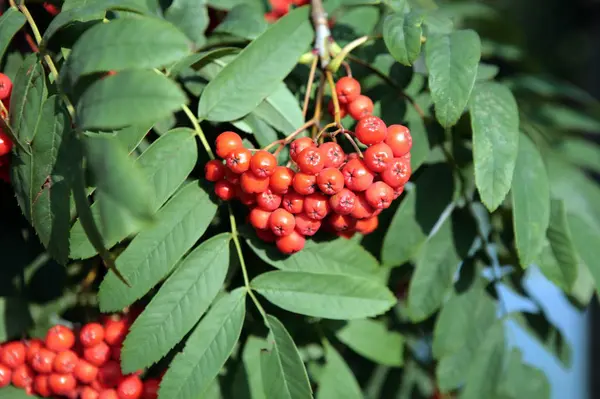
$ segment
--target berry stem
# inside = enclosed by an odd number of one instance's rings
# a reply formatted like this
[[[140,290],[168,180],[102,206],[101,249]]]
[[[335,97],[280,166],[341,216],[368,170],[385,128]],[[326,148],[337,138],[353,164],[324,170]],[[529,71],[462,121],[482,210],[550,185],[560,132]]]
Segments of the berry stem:
[[[317,64],[318,64],[318,59],[316,56],[312,62],[310,71],[307,84],[305,96],[303,106],[303,114],[304,120],[306,117],[311,91],[315,76]]]
[[[230,204],[228,204],[229,217],[230,221],[232,237],[236,249],[243,275],[245,287],[249,295],[266,323],[267,321],[267,316],[266,312],[260,303],[258,299],[251,288],[247,270],[245,262],[243,255],[235,218]]]
[[[325,73],[329,87],[330,87],[331,93],[332,98],[334,106],[334,118],[336,125],[341,127],[340,108],[339,100],[336,91],[335,85],[331,71],[327,70]]]
[[[358,153],[360,158],[362,158],[364,157],[360,149],[355,141],[349,133],[345,132],[342,134],[349,140],[351,144],[354,148],[357,153]]]
[[[313,116],[313,120],[315,121],[315,126],[314,124],[311,135],[314,139],[318,132],[318,127],[320,123],[322,108],[324,93],[325,80],[326,80],[324,75],[321,75],[321,77],[315,103],[315,108]]]
[[[328,71],[336,72],[337,70],[344,61],[344,60],[349,54],[353,50],[362,45],[368,41],[373,39],[376,37],[368,36],[363,36],[349,43],[344,47],[340,53],[335,56],[335,57],[327,67]]]
[[[209,144],[200,125],[198,120],[188,106],[184,104],[182,109],[192,124],[194,129],[207,153],[211,159],[216,159]]]

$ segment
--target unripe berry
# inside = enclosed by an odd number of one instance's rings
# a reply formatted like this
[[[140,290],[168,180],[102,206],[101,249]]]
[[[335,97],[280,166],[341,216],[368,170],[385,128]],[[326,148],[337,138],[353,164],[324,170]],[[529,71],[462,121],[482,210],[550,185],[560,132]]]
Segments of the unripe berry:
[[[294,191],[291,191],[283,196],[282,204],[282,208],[293,214],[298,214],[303,211],[303,207],[305,196],[298,193]]]
[[[384,142],[389,145],[393,152],[394,157],[401,157],[409,153],[412,146],[412,138],[409,130],[406,126],[400,125],[392,125],[388,127],[388,135]]]
[[[217,136],[216,143],[216,151],[218,156],[223,159],[227,157],[232,150],[238,149],[243,147],[242,139],[239,135],[234,132],[227,131],[222,133]]]
[[[375,116],[368,116],[359,120],[355,128],[355,135],[359,141],[368,146],[383,142],[387,136],[387,128],[384,122],[379,118]]]
[[[294,174],[293,170],[287,167],[281,166],[276,166],[273,173],[270,177],[269,182],[269,188],[275,193],[279,194],[283,194],[287,193],[291,185],[293,180]]]
[[[345,188],[339,192],[331,197],[329,200],[332,210],[336,213],[343,215],[347,215],[351,213],[354,209],[356,202],[356,194],[350,190]]]
[[[319,193],[315,193],[306,197],[304,203],[304,211],[307,216],[313,219],[317,220],[321,220],[325,218],[330,211],[329,199],[326,195]]]
[[[378,218],[377,216],[374,216],[360,220],[357,221],[355,228],[355,230],[365,235],[371,233],[378,228]]]
[[[55,325],[48,330],[45,340],[46,347],[52,351],[59,352],[71,349],[75,343],[75,336],[72,330],[66,326],[60,325]]]
[[[240,179],[240,183],[241,189],[245,192],[249,194],[254,194],[263,192],[268,189],[269,183],[269,177],[262,177],[255,174],[252,171],[248,170],[241,175]]]
[[[268,152],[269,151],[260,150],[253,155],[250,161],[250,169],[256,176],[263,177],[268,177],[272,175],[274,171],[277,166],[277,160],[274,155]]]
[[[321,225],[321,221],[313,219],[309,217],[305,213],[301,213],[295,216],[296,225],[295,228],[301,235],[306,236],[312,236],[320,229]]]
[[[297,232],[298,231],[293,230],[289,235],[277,238],[276,243],[277,248],[284,254],[292,254],[297,252],[303,249],[306,241],[304,236]]]
[[[294,215],[284,209],[281,208],[274,211],[271,215],[269,219],[269,226],[272,231],[275,235],[279,237],[289,235],[294,230],[295,226],[295,220]]]
[[[370,171],[362,160],[358,159],[352,159],[343,167],[342,171],[344,178],[345,186],[353,191],[358,192],[366,190],[372,183],[374,179],[374,174]]]
[[[237,174],[241,174],[246,171],[250,169],[250,160],[252,155],[249,149],[243,148],[238,148],[233,150],[227,155],[226,160],[227,167],[233,172]]]
[[[294,190],[298,193],[304,195],[309,195],[314,193],[316,189],[316,176],[314,175],[300,172],[295,174],[292,185]]]
[[[226,167],[221,161],[217,160],[211,160],[206,163],[204,170],[205,172],[205,179],[212,182],[216,182],[223,179],[225,176]]]
[[[228,201],[232,200],[235,196],[235,185],[230,182],[226,180],[219,180],[215,185],[214,190],[216,195],[224,201]]]
[[[307,148],[316,146],[313,140],[309,137],[302,137],[293,141],[290,146],[290,156],[295,163],[298,156],[303,150]]]
[[[369,169],[374,172],[382,172],[391,164],[394,157],[393,153],[391,149],[387,144],[383,143],[379,143],[371,146],[365,151],[364,156],[364,162]]]
[[[360,83],[356,80],[350,77],[343,77],[336,82],[335,88],[339,103],[344,104],[350,103],[356,99],[360,94],[361,90]]]
[[[301,172],[306,174],[315,175],[319,173],[325,166],[325,157],[318,147],[310,147],[303,150],[297,157],[296,161]]]
[[[343,150],[340,145],[334,142],[326,142],[319,147],[322,153],[325,157],[325,168],[339,168],[345,159],[345,154]]]
[[[372,101],[369,97],[363,95],[359,95],[354,101],[347,105],[348,112],[353,119],[357,121],[365,117],[372,115],[374,105]]]
[[[381,177],[383,181],[393,188],[398,188],[396,187],[402,186],[409,181],[411,173],[410,161],[408,161],[404,158],[394,158],[389,166],[382,172]]]
[[[260,230],[264,230],[269,228],[269,219],[272,212],[266,211],[260,208],[256,207],[251,210],[249,216],[249,220],[252,226]]]
[[[256,202],[259,207],[267,211],[273,211],[278,208],[281,204],[282,200],[282,196],[278,194],[273,193],[270,189],[263,192],[256,195]]]

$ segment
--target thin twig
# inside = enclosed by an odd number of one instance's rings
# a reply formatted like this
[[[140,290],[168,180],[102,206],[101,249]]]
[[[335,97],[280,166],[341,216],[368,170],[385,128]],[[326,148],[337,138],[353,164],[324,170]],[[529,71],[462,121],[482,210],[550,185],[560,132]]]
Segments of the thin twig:
[[[183,105],[182,109],[192,124],[194,129],[207,153],[211,159],[216,159],[209,144],[200,126],[199,121],[187,105]]]
[[[318,62],[318,58],[316,57],[315,57],[311,65],[305,96],[303,106],[303,118],[306,119],[306,116],[311,93],[317,66]]]
[[[335,82],[334,84],[333,77],[331,71],[326,71],[325,73],[329,87],[330,87],[331,94],[334,107],[334,119],[336,124],[341,128],[341,116],[339,100],[336,91]]]
[[[321,119],[323,105],[324,91],[325,82],[326,80],[324,75],[321,75],[319,86],[315,102],[315,108],[313,116],[313,119],[315,123],[313,126],[311,136],[314,138],[317,134]]]
[[[351,144],[354,148],[357,153],[358,153],[360,158],[363,158],[363,155],[360,149],[357,144],[349,133],[345,132],[344,131],[344,136],[349,140]]]

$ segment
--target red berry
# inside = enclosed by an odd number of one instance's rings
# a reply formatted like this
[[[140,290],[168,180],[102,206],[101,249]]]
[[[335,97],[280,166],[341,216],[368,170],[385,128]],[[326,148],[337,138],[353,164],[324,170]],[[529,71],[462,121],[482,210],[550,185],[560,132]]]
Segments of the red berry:
[[[295,229],[303,236],[312,236],[320,229],[321,225],[321,221],[313,219],[309,217],[304,213],[301,213],[295,216],[296,225]]]
[[[111,359],[115,360],[120,363],[121,357],[122,345],[118,345],[116,346],[112,346],[111,349]]]
[[[44,343],[42,340],[38,339],[32,339],[27,342],[26,343],[26,354],[27,362],[31,363],[33,359],[35,354],[41,349],[44,348]]]
[[[3,346],[1,354],[1,363],[13,370],[22,365],[25,364],[26,358],[26,352],[25,345],[21,342],[16,341],[14,342],[10,342]]]
[[[351,190],[357,192],[366,190],[372,183],[374,179],[374,174],[370,171],[362,160],[358,159],[352,159],[343,167],[342,171],[344,178],[345,186]]]
[[[356,223],[356,219],[349,215],[342,215],[334,213],[329,216],[327,221],[332,228],[337,232],[346,231],[354,229]]]
[[[275,242],[276,238],[277,238],[270,229],[265,230],[255,229],[255,231],[259,239],[265,242],[270,243]]]
[[[260,208],[256,207],[251,210],[249,216],[249,220],[252,226],[260,230],[264,230],[269,228],[269,219],[272,212],[266,211]]]
[[[345,154],[341,146],[334,142],[325,142],[320,147],[321,153],[325,155],[325,168],[339,168],[344,161],[345,157]]]
[[[389,185],[381,181],[379,181],[372,184],[365,192],[365,197],[371,206],[376,209],[385,209],[389,207],[394,198],[394,191]]]
[[[358,121],[359,120],[365,117],[372,115],[374,105],[372,101],[369,97],[363,95],[359,95],[354,101],[347,105],[348,112],[352,118]]]
[[[371,171],[376,172],[383,172],[391,163],[394,157],[393,153],[391,149],[387,144],[383,143],[379,143],[372,146],[367,149],[364,154],[364,161],[366,165]]]
[[[296,191],[291,191],[283,196],[282,204],[282,208],[293,214],[298,214],[303,211],[303,207],[305,196],[297,193]]]
[[[116,387],[123,377],[119,363],[113,360],[109,360],[106,364],[99,368],[98,372],[98,376],[97,380],[102,388],[107,389]]]
[[[229,169],[234,173],[241,174],[246,171],[250,169],[250,160],[252,155],[249,149],[243,148],[238,148],[233,150],[227,155],[226,159],[226,163]]]
[[[354,131],[355,136],[362,143],[367,146],[380,143],[386,139],[387,135],[387,128],[381,119],[375,116],[367,116],[359,120]]]
[[[77,364],[75,368],[73,373],[76,378],[81,382],[85,384],[88,384],[95,380],[98,374],[98,368],[90,363],[83,359],[80,359]]]
[[[24,388],[32,386],[35,375],[34,371],[26,364],[22,364],[14,369],[12,372],[12,377],[11,381],[14,386],[20,388]]]
[[[388,134],[385,143],[390,146],[393,153],[394,157],[401,157],[409,153],[412,146],[412,138],[409,130],[406,126],[400,125],[392,125],[387,128]]]
[[[101,392],[100,393],[98,399],[119,399],[119,397],[116,390],[114,389],[108,389]]]
[[[228,168],[226,168],[225,175],[225,179],[231,183],[235,185],[239,184],[240,182],[240,175],[233,172]]]
[[[359,96],[361,92],[361,88],[360,83],[356,80],[350,77],[343,77],[336,82],[335,88],[338,99],[341,104],[347,104],[352,102]]]
[[[343,238],[347,239],[351,239],[356,233],[356,231],[354,230],[345,230],[347,231],[342,231],[336,232],[336,235]]]
[[[0,364],[0,388],[2,388],[10,384],[12,377],[12,369],[7,366],[3,364]]]
[[[83,355],[88,362],[97,367],[101,366],[108,362],[111,356],[110,346],[104,342],[102,342],[92,347],[84,348]]]
[[[273,193],[269,188],[263,192],[256,195],[256,202],[259,207],[267,211],[273,211],[277,209],[281,204],[282,200],[282,196],[278,194]]]
[[[222,180],[225,176],[226,167],[221,161],[217,160],[211,160],[207,162],[204,169],[205,173],[205,177],[208,181],[215,182]]]
[[[143,384],[139,377],[135,375],[131,375],[122,380],[118,385],[117,392],[119,399],[138,399],[141,397],[143,389]]]
[[[143,382],[143,390],[141,399],[157,399],[158,397],[159,384],[159,380],[155,379],[149,379]]]
[[[355,227],[356,231],[366,235],[372,233],[378,226],[378,218],[377,216],[373,216],[365,219],[359,220],[358,220]]]
[[[36,372],[44,374],[48,374],[52,372],[53,368],[54,361],[56,357],[55,353],[45,348],[41,348],[34,354],[32,360],[31,358],[30,364]]]
[[[12,82],[8,76],[2,73],[0,73],[0,100],[4,100],[10,97],[12,90],[13,85]]]
[[[316,189],[316,176],[300,172],[296,173],[293,179],[293,185],[292,183],[294,189],[298,194],[307,195],[314,193]]]
[[[273,173],[270,177],[269,184],[269,188],[275,193],[279,194],[283,194],[287,193],[289,188],[292,184],[294,174],[293,170],[287,167],[281,166],[276,166]]]
[[[45,375],[38,375],[34,377],[33,385],[33,389],[36,394],[42,397],[51,397],[52,393],[50,386],[49,380],[49,376]]]
[[[254,194],[258,193],[263,192],[268,189],[269,185],[269,177],[263,177],[255,175],[252,171],[248,170],[241,175],[240,182],[241,187],[243,191],[249,194]]]
[[[71,329],[65,326],[61,325],[55,325],[48,330],[45,340],[46,347],[51,350],[57,352],[68,350],[72,348],[75,343],[75,335]]]
[[[348,189],[344,188],[339,192],[331,197],[329,201],[331,207],[334,212],[342,215],[346,215],[350,214],[353,210],[357,201],[355,193]]]
[[[13,146],[13,144],[9,136],[4,133],[4,132],[0,130],[0,156],[4,156],[10,152]]]
[[[297,157],[296,161],[301,172],[306,174],[315,175],[319,173],[325,166],[325,157],[318,147],[310,147],[303,150]]]
[[[293,141],[290,146],[290,156],[292,160],[296,162],[298,156],[303,150],[307,148],[316,146],[314,142],[311,138],[307,137],[302,137]]]
[[[240,136],[234,132],[227,131],[218,135],[216,142],[216,151],[218,156],[223,159],[227,157],[231,151],[244,147]]]
[[[228,201],[232,200],[235,196],[235,188],[234,184],[226,180],[219,180],[215,185],[214,190],[216,195],[224,201]]]
[[[393,188],[398,188],[396,187],[402,186],[409,181],[411,173],[410,161],[408,161],[404,158],[394,158],[391,164],[382,172],[381,177],[383,181]]]
[[[66,374],[70,373],[74,370],[77,365],[79,358],[76,353],[70,350],[68,350],[59,353],[55,356],[53,364],[53,368],[54,372],[61,374]]]
[[[243,204],[247,206],[252,206],[255,202],[255,194],[249,193],[244,192],[241,186],[236,186],[235,189],[235,197]]]
[[[76,380],[72,375],[68,374],[54,374],[49,375],[49,382],[50,388],[54,394],[59,395],[67,395],[76,388],[77,384]]]
[[[340,118],[344,118],[347,114],[348,113],[347,109],[347,105],[339,103]],[[335,108],[333,100],[330,100],[328,104],[328,110],[331,116],[335,118]]]
[[[294,229],[289,235],[277,238],[276,243],[277,248],[284,254],[292,254],[302,250],[305,244],[305,237],[296,231]]]
[[[268,152],[269,151],[260,150],[253,155],[250,161],[250,168],[252,172],[256,175],[260,177],[268,177],[272,175],[274,171],[277,166],[277,160],[274,155]]]
[[[397,199],[403,193],[404,189],[404,185],[400,186],[395,188],[393,188],[394,192],[394,196],[393,199]]]
[[[317,176],[317,184],[320,190],[325,194],[332,195],[340,191],[344,188],[344,175],[338,169],[334,168],[326,168],[321,171]]]
[[[355,206],[351,214],[355,219],[361,219],[368,218],[373,216],[374,210],[368,202],[365,197],[364,193],[357,194]]]
[[[91,387],[87,386],[83,387],[80,394],[81,398],[79,399],[99,399],[99,393]]]
[[[330,211],[329,199],[326,195],[319,193],[315,193],[306,197],[304,203],[304,211],[307,216],[313,219],[317,220],[321,220],[325,218]]]
[[[269,226],[270,228],[276,236],[285,236],[290,234],[294,231],[295,225],[295,220],[294,215],[284,209],[281,208],[274,211],[271,215],[269,219]]]

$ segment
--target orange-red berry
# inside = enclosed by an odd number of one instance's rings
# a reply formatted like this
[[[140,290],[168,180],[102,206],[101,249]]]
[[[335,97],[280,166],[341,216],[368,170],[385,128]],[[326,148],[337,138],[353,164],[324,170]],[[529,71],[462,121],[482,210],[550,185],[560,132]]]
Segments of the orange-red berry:
[[[228,201],[232,200],[235,196],[236,192],[234,184],[226,180],[219,180],[215,185],[214,190],[216,195],[224,201]]]
[[[205,177],[208,181],[215,182],[222,180],[225,176],[226,167],[221,161],[217,160],[211,160],[207,162],[204,169],[205,173]]]
[[[372,183],[374,179],[374,174],[370,171],[362,160],[358,159],[352,159],[343,167],[342,171],[344,178],[345,186],[353,191],[358,192],[366,190]]]
[[[346,155],[340,145],[334,142],[326,142],[319,147],[322,153],[325,157],[325,168],[339,168],[345,160]]]
[[[41,348],[35,353],[29,363],[34,370],[38,373],[47,374],[52,372],[53,368],[54,361],[56,357],[56,353],[45,348]]]
[[[49,376],[45,375],[38,375],[34,377],[33,385],[33,389],[36,394],[42,397],[51,397],[52,393],[50,386],[49,380]]]
[[[218,156],[223,159],[227,157],[231,151],[238,149],[243,147],[242,139],[239,135],[234,132],[227,131],[220,134],[219,135],[216,140],[216,151]]]
[[[295,216],[296,225],[295,228],[301,235],[306,236],[312,236],[320,229],[321,225],[321,221],[311,218],[305,213],[301,213]]]
[[[11,383],[12,375],[12,369],[4,364],[0,364],[0,388],[2,388],[10,384]]]
[[[338,103],[339,106],[340,118],[344,118],[347,114],[348,113],[347,108],[347,104]],[[330,100],[328,104],[328,110],[331,116],[335,118],[335,106],[333,100]]]
[[[272,175],[274,171],[277,166],[277,160],[274,155],[267,151],[261,150],[253,155],[250,161],[250,170],[256,175],[260,177],[268,177]]]
[[[123,376],[121,370],[120,366],[118,362],[113,360],[109,360],[106,364],[99,368],[98,372],[98,376],[97,380],[102,388],[105,389],[115,388],[121,380]]]
[[[350,214],[356,219],[362,219],[372,217],[374,212],[374,208],[369,204],[366,198],[364,193],[359,193],[356,197],[355,207]]]
[[[75,368],[73,373],[77,380],[85,384],[89,384],[97,378],[98,372],[98,368],[84,359],[80,359],[77,364]]]
[[[319,173],[325,166],[325,157],[318,147],[310,147],[303,150],[297,157],[296,162],[301,172],[306,174],[315,175]]]
[[[367,201],[373,208],[378,209],[385,209],[389,207],[394,198],[394,191],[389,185],[382,181],[378,181],[373,183],[365,192],[365,197]]]
[[[83,355],[86,361],[97,367],[101,366],[108,362],[111,356],[110,346],[104,342],[102,342],[92,347],[84,348]]]
[[[289,235],[277,238],[276,243],[277,248],[284,254],[292,254],[297,252],[303,249],[306,241],[304,236],[297,232],[298,231],[293,230]]]
[[[255,229],[256,235],[257,233],[258,238],[265,242],[270,243],[275,242],[276,238],[278,237],[274,235],[274,234],[270,229],[266,230]]]
[[[84,386],[81,390],[80,394],[81,398],[79,399],[99,399],[99,393],[95,390],[92,388],[88,386]]]
[[[98,397],[98,399],[120,399],[116,390],[114,389],[107,389],[102,391],[101,391]]]
[[[55,357],[53,363],[53,368],[54,372],[61,374],[67,374],[73,372],[73,371],[77,365],[79,358],[76,353],[70,350],[59,352]]]
[[[283,196],[282,207],[289,212],[293,214],[298,214],[303,211],[303,207],[305,196],[298,193],[294,191],[290,191]]]
[[[226,160],[227,167],[233,172],[237,174],[241,174],[246,171],[250,169],[250,160],[252,155],[249,149],[243,148],[238,148],[233,150],[227,155]]]
[[[303,150],[307,148],[316,146],[314,141],[309,137],[302,137],[293,141],[290,146],[290,156],[292,160],[296,162],[298,156]]]
[[[355,228],[355,230],[363,234],[369,234],[373,232],[378,226],[378,218],[377,216],[374,216],[360,220],[357,221]]]
[[[74,346],[75,342],[75,335],[71,329],[65,326],[61,325],[55,325],[48,330],[45,340],[46,347],[51,350],[58,352],[68,350]]]
[[[387,136],[387,128],[384,122],[379,118],[375,116],[368,116],[359,120],[355,128],[355,135],[359,141],[368,146],[383,142]]]
[[[391,147],[394,157],[401,157],[409,153],[412,146],[412,138],[409,130],[406,126],[400,125],[390,125],[387,129],[388,134],[384,142]]]
[[[119,399],[138,399],[141,397],[143,390],[143,384],[139,377],[135,375],[130,375],[122,380],[119,384],[117,388],[117,392]]]
[[[361,88],[360,84],[357,80],[350,77],[343,77],[336,82],[335,89],[338,99],[341,104],[347,104],[352,102],[359,96],[361,92]]]
[[[294,231],[295,225],[295,220],[294,215],[284,209],[280,208],[274,211],[271,215],[269,219],[269,226],[273,233],[277,236],[285,236],[290,234]]]
[[[292,185],[295,191],[299,194],[304,195],[308,195],[314,193],[316,189],[316,175],[308,174],[301,172],[295,174]]]
[[[34,356],[40,349],[44,348],[44,343],[42,340],[38,339],[32,339],[26,342],[26,352],[27,362],[31,363],[32,360]]]
[[[329,198],[325,195],[321,193],[315,193],[306,197],[304,203],[304,211],[307,216],[313,219],[317,220],[321,220],[325,218],[330,211]]]
[[[266,211],[260,208],[256,207],[251,210],[249,216],[249,220],[252,226],[257,229],[264,230],[269,228],[269,219],[272,212]]]
[[[21,342],[16,341],[14,342],[10,342],[3,346],[0,359],[1,363],[13,370],[22,365],[26,363],[26,350],[25,345]]]
[[[158,397],[159,384],[159,380],[155,379],[149,379],[143,382],[143,390],[141,399],[157,399]]]
[[[4,132],[0,130],[0,156],[4,156],[10,152],[13,146],[13,144],[9,136],[4,133]]]
[[[282,196],[278,194],[273,193],[269,188],[267,190],[257,194],[256,197],[256,202],[259,207],[267,211],[273,211],[278,208],[281,204],[282,200]]]
[[[269,177],[256,175],[252,171],[248,170],[241,175],[240,179],[240,183],[241,189],[245,192],[249,194],[254,194],[264,192],[269,186]]]
[[[379,143],[371,146],[365,151],[364,156],[364,161],[366,165],[371,171],[376,172],[382,172],[391,164],[394,157],[393,153],[391,149],[387,144],[383,143]]]
[[[15,387],[22,388],[30,387],[33,385],[33,381],[35,377],[35,373],[29,366],[25,364],[21,364],[21,365],[15,368],[12,372],[12,380],[11,378],[12,383]]]
[[[10,97],[12,90],[13,85],[12,82],[8,76],[2,73],[0,73],[0,101],[4,100]]]
[[[368,97],[363,95],[359,95],[354,101],[347,105],[347,110],[351,117],[357,121],[365,117],[372,115],[374,107],[372,100]]]
[[[332,196],[329,200],[332,210],[336,213],[343,215],[347,215],[351,213],[354,209],[356,202],[356,194],[350,190],[345,188],[339,192]]]
[[[294,175],[294,171],[288,167],[280,166],[276,166],[269,180],[269,188],[275,193],[279,194],[283,194],[287,193],[292,183]]]
[[[351,230],[355,228],[356,223],[356,219],[349,215],[342,215],[334,213],[328,217],[327,221],[333,229],[338,232]]]
[[[334,168],[324,168],[317,176],[317,184],[320,190],[324,193],[330,195],[336,194],[344,188],[344,175],[338,169]]]
[[[403,158],[394,158],[389,166],[382,172],[381,177],[383,181],[393,188],[398,188],[396,187],[402,186],[409,181],[411,173],[410,161]]]

